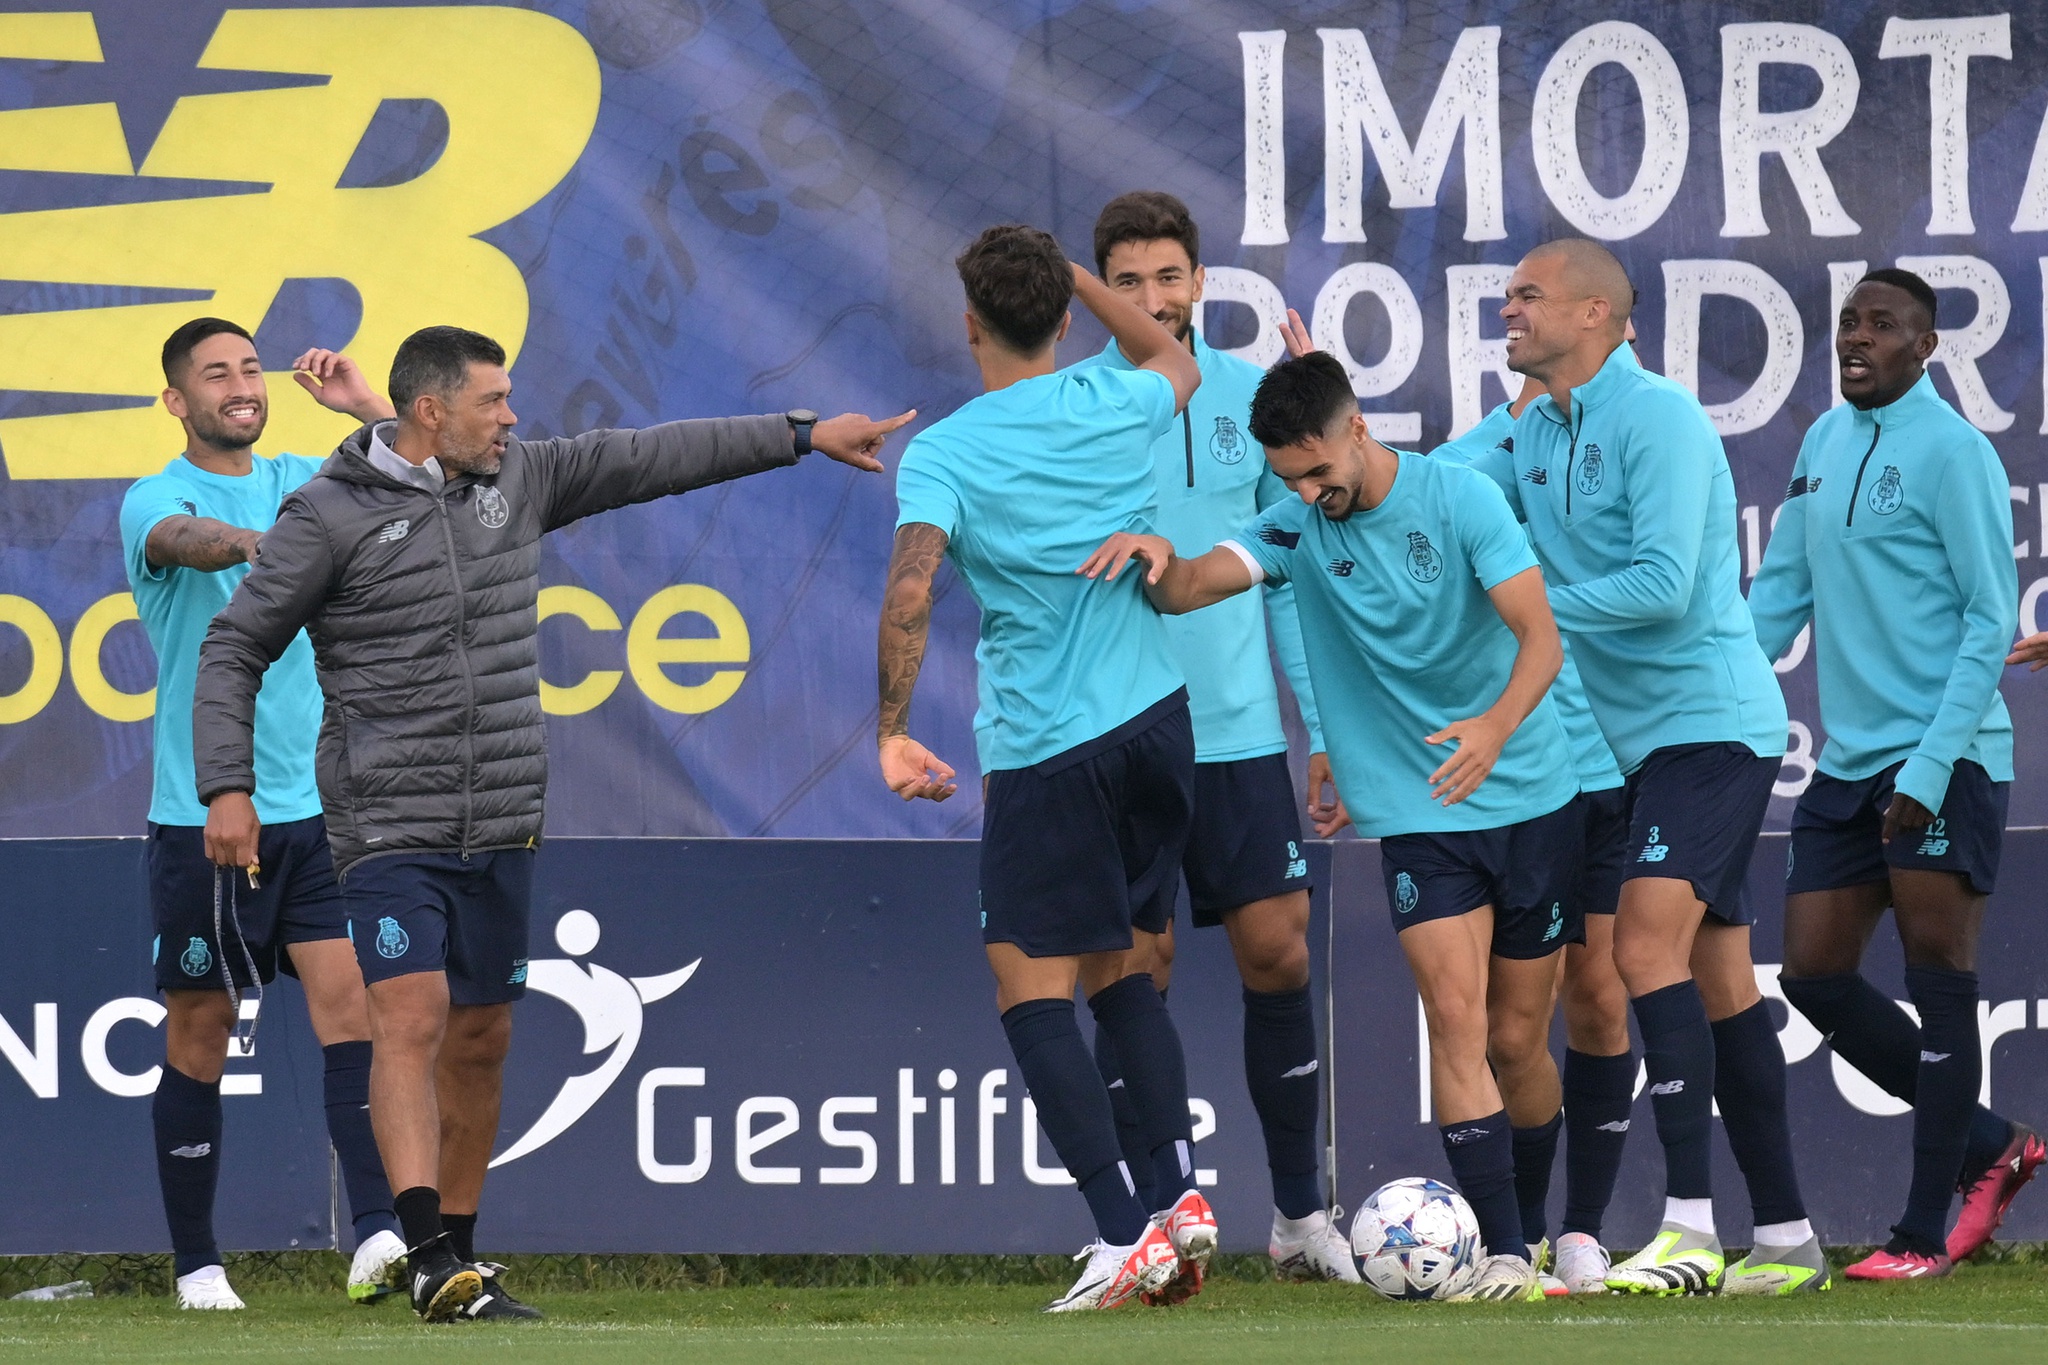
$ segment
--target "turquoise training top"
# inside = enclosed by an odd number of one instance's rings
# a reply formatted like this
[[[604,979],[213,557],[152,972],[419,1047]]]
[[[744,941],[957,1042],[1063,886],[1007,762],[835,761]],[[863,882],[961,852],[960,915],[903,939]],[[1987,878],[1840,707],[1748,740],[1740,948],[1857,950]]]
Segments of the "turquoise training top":
[[[1320,704],[1333,774],[1360,833],[1369,836],[1500,828],[1547,814],[1573,799],[1578,790],[1568,741],[1550,698],[1543,699],[1504,745],[1496,765],[1480,787],[1462,802],[1446,807],[1431,796],[1430,774],[1452,756],[1456,746],[1428,744],[1425,736],[1491,708],[1505,688],[1520,646],[1486,594],[1502,582],[1536,566],[1536,559],[1505,502],[1485,479],[1462,467],[1400,451],[1397,477],[1381,505],[1334,522],[1296,498],[1270,507],[1224,545],[1242,557],[1256,580],[1294,582],[1310,673]]]
[[[1267,627],[1300,709],[1315,752],[1323,747],[1291,586],[1283,584],[1233,597],[1196,612],[1164,619],[1169,646],[1188,683],[1197,762],[1224,762],[1284,752],[1286,745],[1268,647]],[[1158,504],[1155,525],[1183,558],[1206,553],[1266,507],[1294,496],[1271,470],[1249,431],[1250,400],[1265,372],[1246,361],[1211,348],[1196,331],[1191,344],[1203,381],[1177,423],[1151,445]],[[1134,369],[1113,339],[1102,351],[1072,366]]]
[[[1933,812],[1940,809],[1955,761],[1970,758],[2000,782],[2013,778],[2013,729],[1998,686],[2017,627],[2018,596],[2008,475],[1991,443],[1941,398],[1925,375],[1889,406],[1864,411],[1844,403],[1819,417],[1806,433],[1771,541],[1748,598],[1766,657],[1781,656],[1810,619],[1813,625],[1821,719],[1827,738],[1817,766],[1831,776],[1858,780],[1903,761],[1895,787]]]
[[[221,475],[196,467],[180,453],[158,474],[137,480],[125,493],[119,517],[124,557],[138,613],[158,658],[150,822],[166,825],[203,826],[208,811],[198,800],[192,745],[193,695],[202,640],[210,623],[248,572],[246,563],[211,573],[181,566],[155,567],[146,558],[149,533],[168,516],[196,516],[263,533],[273,525],[283,498],[318,473],[322,460],[288,454],[254,458],[248,476]],[[315,778],[315,743],[324,710],[310,642],[302,630],[264,675],[256,700],[254,729],[255,809],[264,825],[295,821],[322,814]]]
[[[1567,639],[1564,643],[1564,661],[1549,694],[1570,741],[1582,792],[1594,792],[1621,787],[1625,781],[1613,753],[1592,712]],[[1505,402],[1491,411],[1473,429],[1431,451],[1431,458],[1466,466],[1505,443],[1511,448],[1514,420]]]
[[[1163,620],[1142,594],[1142,573],[1124,573],[1114,582],[1090,580],[1075,571],[1110,535],[1153,531],[1157,496],[1150,452],[1155,442],[1177,425],[1172,384],[1157,372],[1097,366],[1030,378],[978,396],[912,439],[897,473],[898,525],[927,522],[949,535],[948,554],[981,609],[976,737],[983,772],[1025,768],[1106,733],[1183,687],[1184,680],[1168,646]]]
[[[1741,591],[1734,484],[1722,444],[1702,406],[1684,387],[1640,368],[1626,344],[1617,347],[1593,378],[1573,390],[1569,417],[1547,393],[1532,401],[1515,424],[1512,451],[1502,447],[1481,455],[1472,466],[1492,476],[1522,516],[1545,572],[1552,609],[1570,643],[1590,705],[1624,773],[1633,773],[1654,749],[1690,743],[1735,742],[1766,758],[1785,753],[1788,717],[1774,672],[1761,650]]]

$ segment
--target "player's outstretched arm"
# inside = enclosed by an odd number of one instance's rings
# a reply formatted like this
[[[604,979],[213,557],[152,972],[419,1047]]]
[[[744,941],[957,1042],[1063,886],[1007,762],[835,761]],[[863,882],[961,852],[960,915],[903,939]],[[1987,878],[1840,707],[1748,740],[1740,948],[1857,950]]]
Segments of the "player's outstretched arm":
[[[345,354],[321,348],[311,348],[292,362],[293,379],[324,408],[353,417],[366,424],[393,419],[397,415],[389,399],[374,389],[355,362]]]
[[[1139,368],[1163,375],[1174,388],[1176,413],[1184,410],[1202,379],[1192,352],[1150,315],[1109,287],[1105,282],[1078,264],[1072,265],[1076,295],[1113,336],[1124,356]]]
[[[1560,637],[1546,597],[1540,568],[1529,568],[1489,589],[1489,598],[1519,645],[1507,684],[1494,704],[1481,716],[1459,720],[1426,738],[1434,746],[1456,741],[1458,750],[1431,775],[1432,796],[1446,806],[1465,800],[1485,781],[1507,740],[1547,694],[1562,665],[1563,653]]]
[[[878,638],[878,755],[885,783],[905,801],[921,798],[942,802],[956,791],[955,772],[907,734],[908,710],[927,644],[934,578],[949,541],[945,532],[930,524],[911,522],[898,528],[884,595]]]
[[[151,529],[145,541],[145,555],[152,568],[186,567],[205,572],[214,572],[256,560],[262,533],[206,517],[176,515],[163,518]]]
[[[1157,610],[1165,614],[1185,614],[1247,590],[1253,585],[1250,571],[1236,553],[1220,547],[1192,560],[1178,557],[1167,539],[1155,535],[1115,533],[1075,571],[1096,580],[1113,581],[1134,559],[1144,567],[1144,591]]]

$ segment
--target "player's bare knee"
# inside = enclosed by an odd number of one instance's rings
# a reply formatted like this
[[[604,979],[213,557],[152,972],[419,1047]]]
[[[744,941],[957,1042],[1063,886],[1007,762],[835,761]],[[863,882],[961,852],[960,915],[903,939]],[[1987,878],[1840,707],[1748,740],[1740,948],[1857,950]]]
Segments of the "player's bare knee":
[[[454,1059],[467,1064],[494,1067],[501,1065],[508,1053],[512,1034],[512,1016],[509,1006],[483,1006],[456,1007],[450,1010],[447,1040],[443,1050]]]
[[[225,991],[174,991],[166,993],[165,1060],[182,1074],[208,1085],[220,1080],[235,1018]]]

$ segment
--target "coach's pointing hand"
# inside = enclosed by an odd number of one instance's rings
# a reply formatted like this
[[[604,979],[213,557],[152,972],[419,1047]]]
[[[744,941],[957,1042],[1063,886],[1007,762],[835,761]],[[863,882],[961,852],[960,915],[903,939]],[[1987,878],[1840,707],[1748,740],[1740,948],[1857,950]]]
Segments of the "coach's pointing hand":
[[[246,868],[258,861],[260,822],[249,794],[241,791],[227,791],[216,796],[209,804],[203,835],[203,847],[206,856],[219,867]]]
[[[921,797],[936,802],[944,801],[956,791],[955,771],[906,734],[899,734],[883,739],[879,747],[880,766],[887,785],[907,802]]]
[[[836,461],[870,472],[881,472],[884,468],[878,457],[888,435],[912,421],[917,415],[916,408],[892,418],[876,423],[863,414],[844,414],[820,421],[811,430],[811,446]]]

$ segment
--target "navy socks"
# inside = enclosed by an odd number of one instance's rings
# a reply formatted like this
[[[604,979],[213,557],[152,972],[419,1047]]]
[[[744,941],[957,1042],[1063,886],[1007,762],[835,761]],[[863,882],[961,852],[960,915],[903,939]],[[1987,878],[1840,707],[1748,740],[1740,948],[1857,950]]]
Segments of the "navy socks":
[[[1565,1211],[1560,1233],[1582,1233],[1598,1238],[1606,1209],[1611,1200],[1630,1124],[1637,1063],[1632,1053],[1601,1057],[1567,1049],[1562,1075],[1566,1146]]]
[[[474,1235],[478,1214],[455,1214],[443,1213],[441,1217],[452,1250],[458,1260],[467,1263],[475,1261]]]
[[[1666,1160],[1668,1198],[1688,1199],[1711,1198],[1710,1138],[1715,1070],[1715,1037],[1695,982],[1689,979],[1635,998],[1631,1003],[1644,1044],[1649,1091]]]
[[[1099,1026],[1095,1029],[1094,1056],[1098,1071],[1109,1094],[1121,1150],[1138,1198],[1148,1209],[1153,1207],[1154,1182],[1151,1156],[1129,1094],[1109,1031]]]
[[[368,1101],[372,1044],[366,1040],[336,1043],[323,1047],[325,1108],[329,1133],[348,1195],[356,1239],[359,1243],[380,1231],[398,1232],[398,1222],[372,1129]]]
[[[1261,1124],[1271,1174],[1275,1207],[1285,1218],[1301,1219],[1324,1209],[1325,1203],[1317,1181],[1317,1131],[1321,1080],[1310,990],[1306,986],[1297,990],[1267,993],[1244,989],[1244,1059],[1250,1097]]]
[[[1547,1235],[1547,1202],[1563,1119],[1561,1112],[1541,1126],[1511,1128],[1511,1140],[1515,1191],[1520,1212],[1523,1241],[1528,1244],[1539,1244]]]
[[[1909,1015],[1859,973],[1780,979],[1787,998],[1825,1035],[1833,1051],[1886,1092],[1907,1103],[1917,1105],[1921,1032]],[[1962,1169],[1965,1175],[1979,1174],[2000,1156],[2011,1137],[2012,1125],[2003,1117],[1973,1102]]]
[[[1459,1191],[1474,1210],[1487,1254],[1511,1255],[1527,1261],[1528,1253],[1522,1234],[1522,1217],[1517,1201],[1513,1144],[1507,1113],[1503,1110],[1486,1117],[1440,1126],[1444,1149]]]
[[[219,1171],[222,1118],[219,1083],[203,1083],[183,1074],[166,1061],[151,1106],[161,1192],[174,1250],[174,1274],[181,1276],[222,1261],[213,1233],[212,1212]]]
[[[1913,1137],[1914,1166],[1906,1212],[1895,1231],[1925,1253],[1942,1247],[1982,1077],[1977,974],[1927,967],[1907,967],[1904,974],[1907,991],[1921,1017]]]
[[[1099,1029],[1109,1034],[1153,1169],[1153,1209],[1168,1207],[1194,1184],[1192,1165],[1192,1124],[1182,1046],[1151,975],[1140,973],[1123,978],[1093,995],[1088,1002]]]
[[[442,1241],[446,1230],[441,1216],[439,1192],[432,1187],[416,1186],[400,1192],[394,1197],[394,1208],[401,1225],[401,1234],[412,1254],[410,1259],[414,1269],[436,1258],[437,1252],[445,1253],[448,1245]]]
[[[1150,1211],[1138,1201],[1122,1158],[1109,1098],[1080,1033],[1072,1000],[1038,999],[1023,1002],[1002,1013],[1002,1024],[1042,1126],[1064,1166],[1076,1180],[1093,1213],[1102,1240],[1116,1246],[1133,1245],[1144,1233]],[[1158,1002],[1149,977],[1143,977],[1144,991]]]
[[[1764,1226],[1801,1221],[1806,1215],[1796,1176],[1787,1113],[1784,1056],[1766,1002],[1760,1000],[1749,1008],[1712,1024],[1715,1065],[1715,1090],[1729,1143],[1748,1186],[1756,1225]]]

